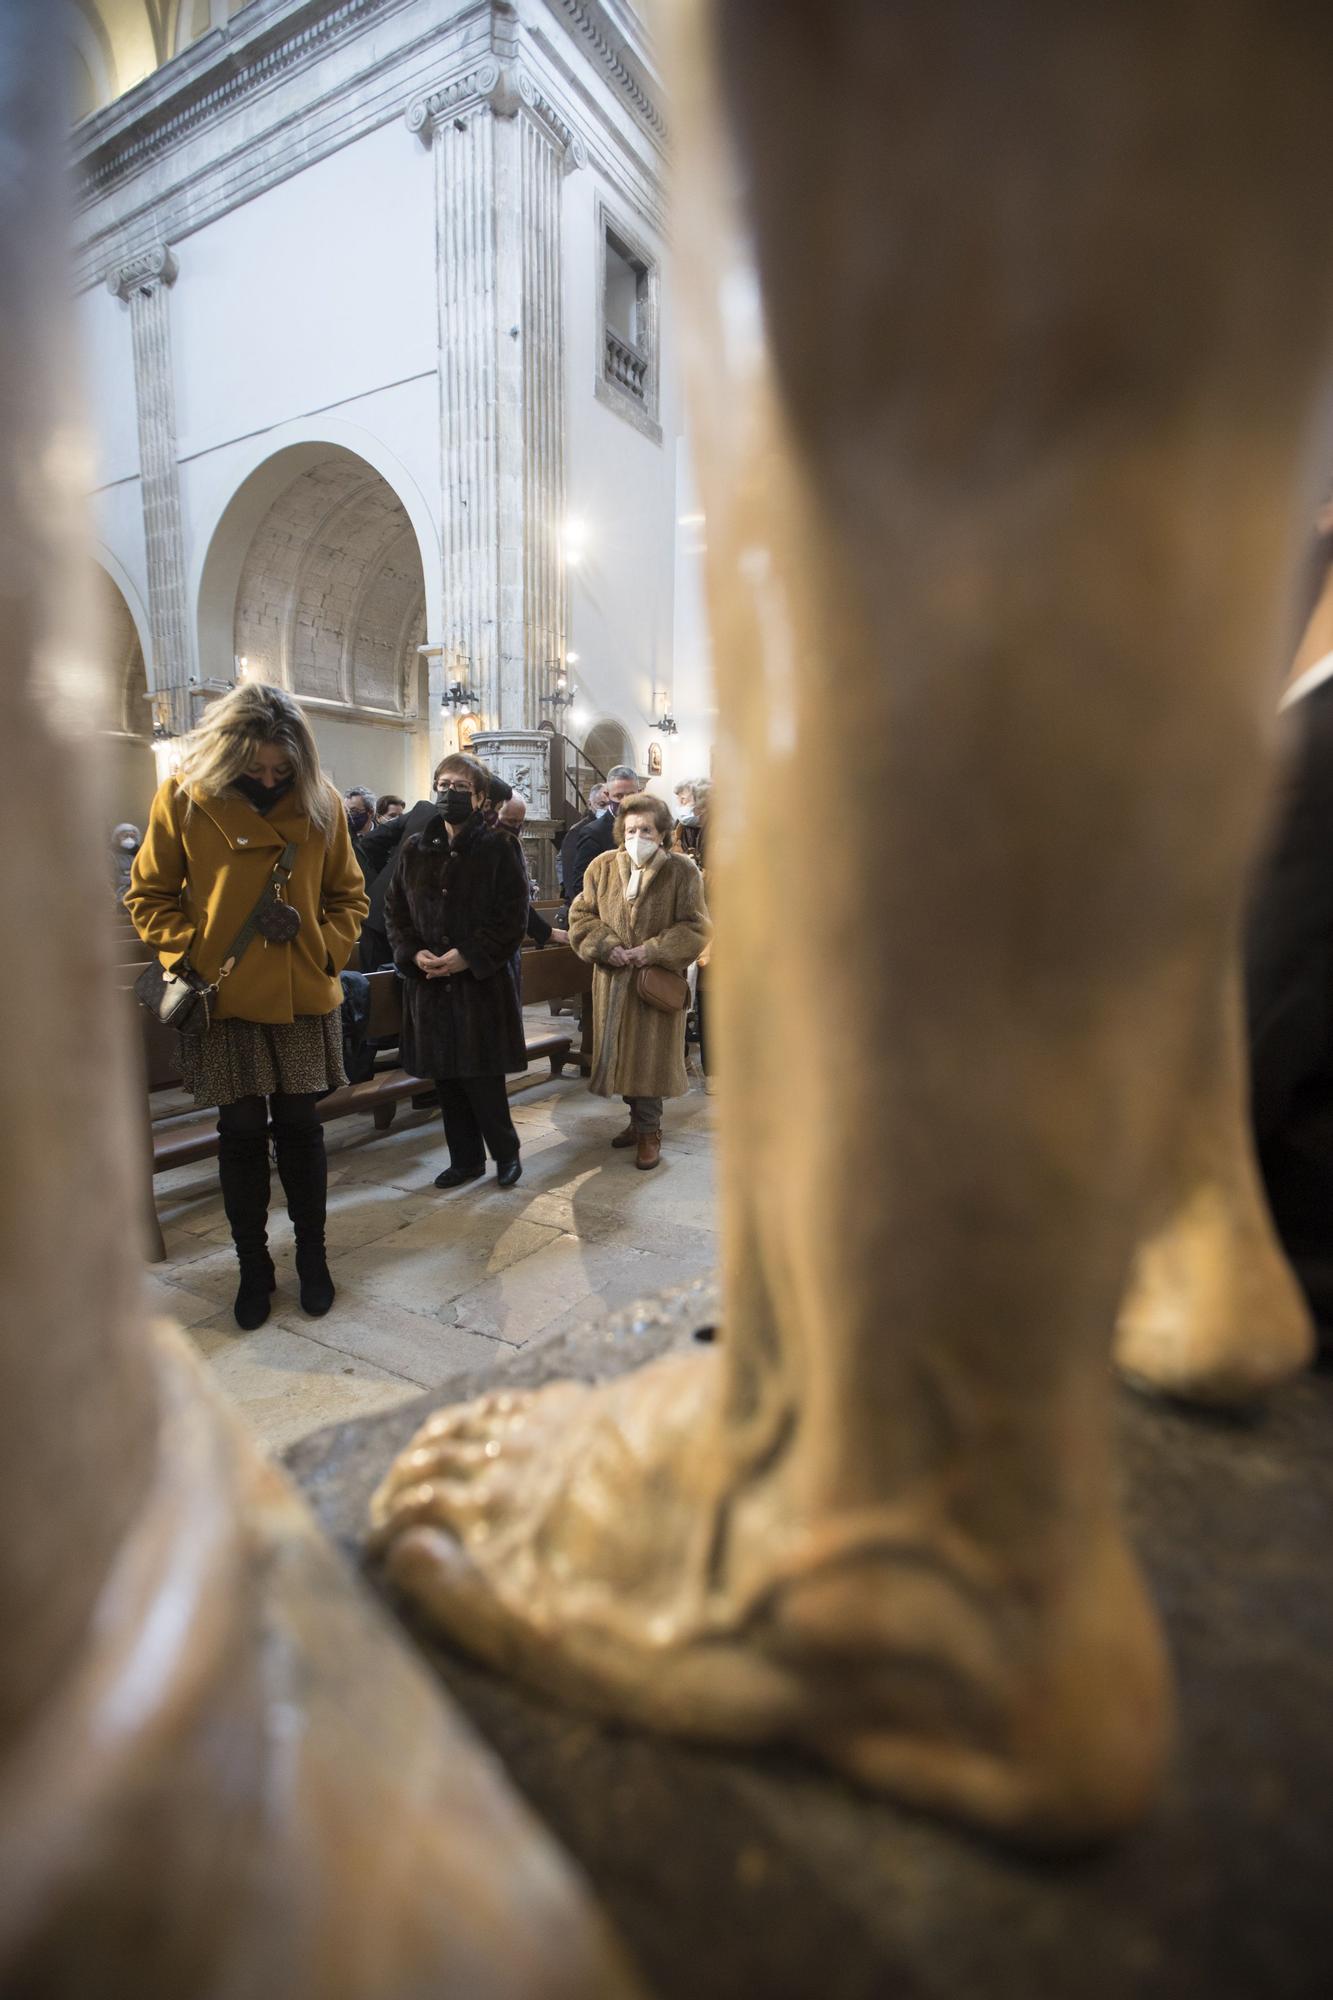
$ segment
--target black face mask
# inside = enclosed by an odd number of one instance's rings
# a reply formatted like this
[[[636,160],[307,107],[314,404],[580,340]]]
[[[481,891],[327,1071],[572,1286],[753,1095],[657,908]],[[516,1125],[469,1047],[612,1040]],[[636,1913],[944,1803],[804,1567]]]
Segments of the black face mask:
[[[267,814],[293,790],[295,777],[289,777],[271,788],[266,786],[260,781],[243,774],[233,781],[235,789],[262,814]]]
[[[461,825],[473,815],[474,807],[471,792],[442,787],[436,794],[436,806],[449,825]]]
[[[614,819],[618,817],[620,810],[620,804],[618,800],[610,800],[605,809],[608,814]]]
[[[355,832],[359,832],[365,828],[371,819],[371,814],[365,807],[348,811],[348,816],[350,825]]]

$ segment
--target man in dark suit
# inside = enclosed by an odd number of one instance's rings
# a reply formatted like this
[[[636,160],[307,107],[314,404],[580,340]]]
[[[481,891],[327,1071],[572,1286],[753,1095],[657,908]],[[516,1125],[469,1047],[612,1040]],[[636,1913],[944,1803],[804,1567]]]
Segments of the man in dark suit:
[[[571,829],[560,849],[561,882],[566,903],[571,904],[580,892],[587,866],[595,856],[609,850],[615,843],[615,820],[622,801],[643,789],[637,773],[622,765],[611,770],[606,783],[609,804],[605,812]]]
[[[1245,939],[1246,998],[1249,1023],[1253,1126],[1260,1167],[1277,1231],[1309,1301],[1326,1361],[1333,1352],[1333,656],[1330,651],[1292,682],[1282,702],[1287,739],[1283,787],[1268,844],[1257,874]]]
[[[385,917],[385,899],[402,840],[409,833],[419,832],[438,815],[439,808],[433,799],[420,801],[409,810],[372,827],[359,837],[358,854],[365,877],[370,909],[362,929],[360,942],[362,970],[370,971],[393,964],[393,954],[389,945]],[[432,779],[433,787],[438,785],[438,771]]]

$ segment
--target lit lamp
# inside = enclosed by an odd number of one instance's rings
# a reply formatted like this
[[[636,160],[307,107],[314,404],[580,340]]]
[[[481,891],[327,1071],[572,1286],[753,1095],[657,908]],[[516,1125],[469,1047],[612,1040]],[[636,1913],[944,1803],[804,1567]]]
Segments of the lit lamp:
[[[559,713],[572,706],[576,698],[574,691],[569,683],[567,664],[554,660],[546,663],[551,682],[546,695],[546,704]],[[577,654],[567,655],[568,661],[577,660]]]
[[[154,701],[153,710],[152,745],[157,781],[159,785],[174,772],[178,759],[178,753],[172,748],[178,737],[169,720],[170,709],[165,695],[160,695]]]
[[[653,706],[658,706],[660,701],[660,715],[650,726],[652,730],[664,736],[673,736],[678,733],[678,727],[669,707],[666,690],[654,690]]]
[[[472,686],[469,679],[470,663],[465,660],[461,664],[461,671],[456,671],[456,676],[443,691],[441,698],[441,707],[449,709],[457,719],[465,711],[478,709],[481,696]]]

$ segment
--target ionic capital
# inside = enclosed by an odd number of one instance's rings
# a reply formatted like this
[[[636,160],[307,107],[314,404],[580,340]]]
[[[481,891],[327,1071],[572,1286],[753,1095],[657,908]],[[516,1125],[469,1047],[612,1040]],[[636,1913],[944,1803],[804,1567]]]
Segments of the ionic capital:
[[[148,295],[161,286],[171,286],[178,276],[179,266],[173,251],[166,245],[156,244],[129,262],[109,272],[106,279],[107,290],[126,303],[136,294]]]

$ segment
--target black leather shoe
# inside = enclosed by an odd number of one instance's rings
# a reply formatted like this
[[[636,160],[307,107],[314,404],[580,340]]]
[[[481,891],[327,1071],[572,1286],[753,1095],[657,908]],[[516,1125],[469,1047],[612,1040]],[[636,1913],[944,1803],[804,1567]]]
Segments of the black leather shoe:
[[[447,1190],[481,1178],[485,1170],[483,1165],[473,1169],[464,1169],[454,1166],[450,1166],[435,1178],[434,1184],[437,1189]]]
[[[508,1188],[517,1184],[522,1174],[522,1165],[520,1156],[516,1156],[511,1160],[500,1164],[497,1169],[497,1182],[500,1187]]]

